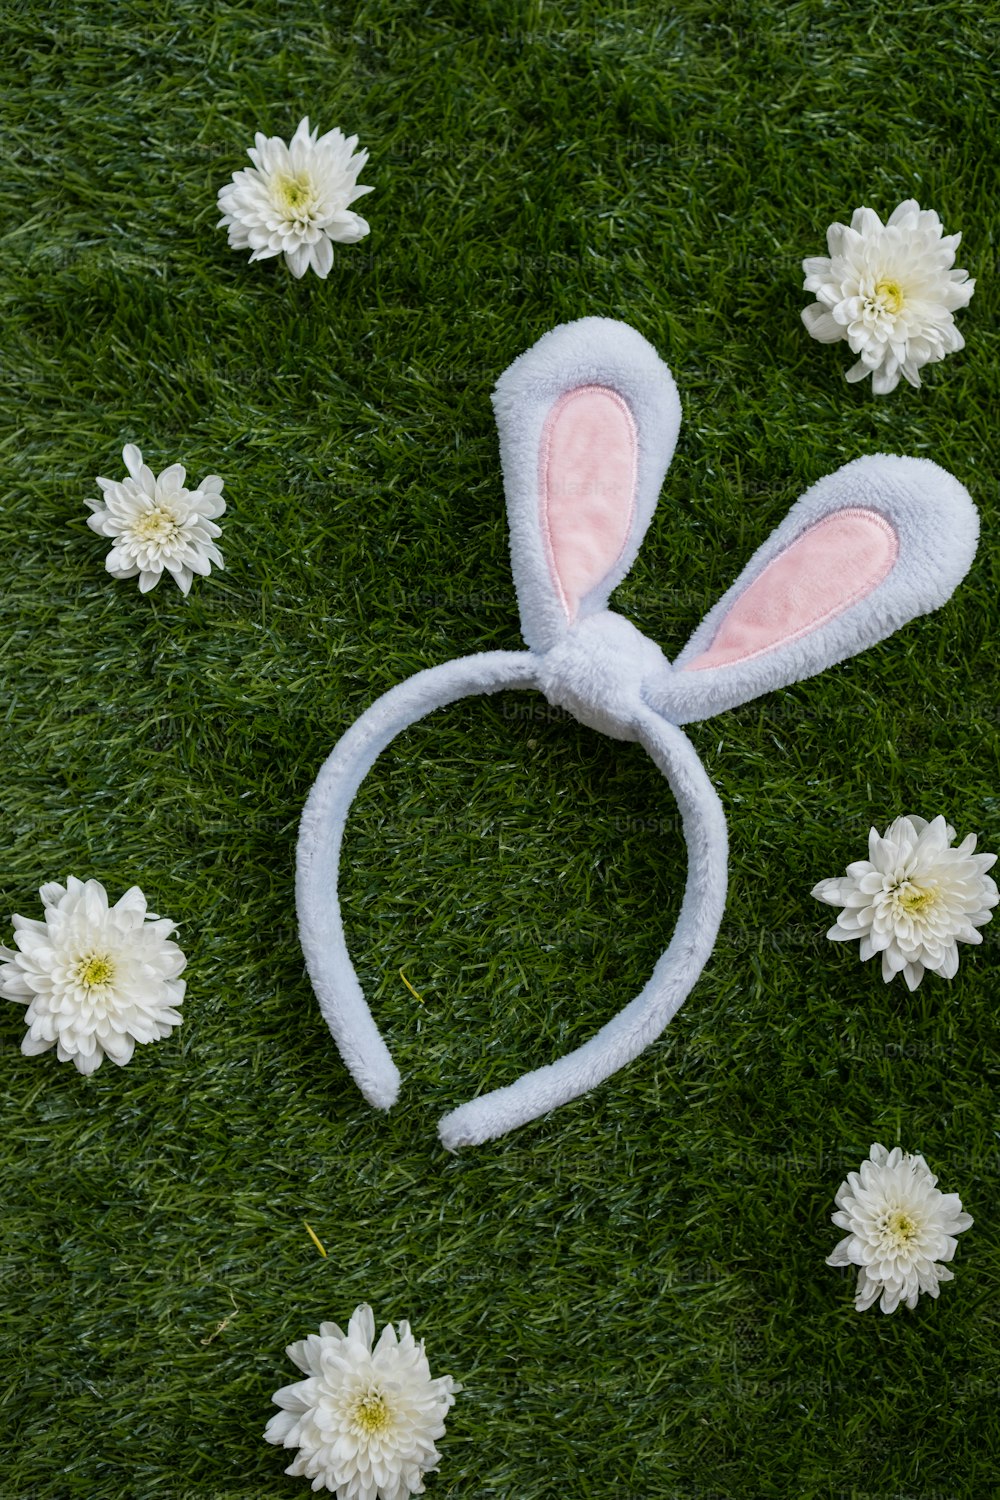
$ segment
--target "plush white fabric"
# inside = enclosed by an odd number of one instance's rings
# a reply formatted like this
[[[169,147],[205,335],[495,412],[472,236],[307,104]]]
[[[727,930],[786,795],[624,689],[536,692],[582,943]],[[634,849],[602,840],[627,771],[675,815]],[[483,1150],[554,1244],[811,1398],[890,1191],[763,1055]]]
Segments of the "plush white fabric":
[[[384,695],[349,729],[321,769],[303,813],[298,852],[297,895],[302,944],[313,987],[347,1066],[370,1103],[387,1110],[397,1098],[400,1078],[361,992],[346,946],[337,893],[340,846],[351,800],[378,754],[403,727],[464,694],[535,687],[583,722],[615,738],[640,742],[666,777],[680,807],[689,853],[687,885],[673,938],[641,993],[584,1045],[504,1087],[460,1105],[439,1123],[440,1140],[449,1149],[490,1140],[587,1091],[633,1058],[661,1033],[695,983],[714,943],[725,903],[727,836],[721,804],[680,724],[714,714],[770,689],[813,674],[891,633],[909,619],[943,604],[968,569],[976,548],[979,518],[959,481],[927,460],[877,455],[856,460],[814,485],[799,501],[694,634],[674,664],[627,620],[606,608],[608,595],[630,567],[648,525],[677,435],[680,410],[671,374],[636,330],[610,320],[590,318],[554,329],[517,360],[498,381],[495,398],[511,532],[512,564],[527,652],[484,652],[423,671]],[[591,589],[572,623],[552,576],[539,517],[539,449],[547,415],[568,389],[597,384],[619,393],[635,419],[638,441],[636,493],[621,499],[633,523],[625,546],[604,580]],[[770,562],[816,520],[851,506],[879,513],[899,541],[895,564],[861,599],[846,594],[843,610],[800,635],[748,659],[720,666],[684,670],[707,650],[731,607]]]
[[[649,710],[636,709],[635,735],[667,779],[680,809],[688,852],[688,870],[682,905],[670,943],[641,992],[586,1043],[552,1063],[525,1074],[514,1083],[468,1102],[444,1117],[439,1124],[440,1139],[449,1151],[495,1138],[590,1090],[637,1056],[660,1035],[692,989],[713,949],[724,910],[727,885],[727,831],[723,808],[693,746],[682,731]]]
[[[308,970],[323,1014],[349,1068],[366,1099],[379,1108],[388,1109],[397,1097],[400,1076],[376,1027],[347,952],[338,895],[340,849],[350,803],[378,755],[400,731],[433,710],[471,693],[489,693],[507,688],[536,686],[533,656],[523,652],[478,653],[417,674],[380,697],[345,733],[323,766],[311,790],[303,812],[298,840],[296,889],[300,936]]]
[[[673,673],[649,694],[649,701],[676,723],[699,720],[815,674],[885,638],[912,619],[944,605],[968,570],[976,553],[980,518],[966,490],[952,475],[928,459],[878,454],[855,459],[815,483],[793,506],[784,520],[758,549],[730,589],[704,619],[675,660]],[[886,517],[897,534],[900,552],[890,574],[874,591],[805,636],[748,661],[702,671],[680,670],[708,647],[730,607],[774,557],[816,520],[846,507],[862,507]]]
[[[566,632],[567,622],[550,574],[541,535],[539,493],[539,455],[545,421],[561,395],[577,386],[602,385],[619,392],[630,408],[636,423],[639,449],[634,522],[629,540],[603,584],[593,589],[581,606],[581,618],[604,609],[610,592],[629,572],[656,507],[662,481],[672,457],[680,425],[680,404],[672,375],[650,344],[630,325],[604,318],[586,318],[559,326],[543,336],[500,376],[493,394],[507,504],[512,565],[524,640],[533,651],[544,651]]]

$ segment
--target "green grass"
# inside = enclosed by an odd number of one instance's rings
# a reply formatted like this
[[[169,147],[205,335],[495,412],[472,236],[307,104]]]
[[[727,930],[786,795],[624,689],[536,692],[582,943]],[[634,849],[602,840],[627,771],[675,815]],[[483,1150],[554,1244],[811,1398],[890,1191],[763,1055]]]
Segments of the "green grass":
[[[869,825],[917,810],[1000,847],[996,636],[998,435],[996,72],[1000,14],[972,0],[867,9],[846,4],[493,4],[117,3],[6,6],[3,111],[3,753],[1,910],[35,914],[43,880],[93,875],[116,897],[135,881],[180,928],[189,963],[185,1023],[170,1039],[92,1077],[19,1053],[23,1010],[1,1015],[4,1500],[243,1500],[311,1493],[261,1437],[274,1389],[295,1376],[283,1346],[363,1301],[426,1337],[432,1370],[463,1382],[428,1495],[509,1500],[984,1499],[996,1492],[1000,1415],[996,936],[991,929],[950,986],[931,976],[913,997],[823,938],[828,918],[808,890],[861,853]],[[974,570],[948,607],[828,674],[690,729],[730,818],[732,890],[717,950],[681,1014],[638,1062],[587,1097],[499,1142],[449,1157],[434,1130],[446,1109],[582,1042],[638,990],[674,926],[686,858],[667,787],[638,748],[600,738],[527,694],[461,703],[404,734],[365,783],[348,827],[343,878],[347,930],[362,982],[405,1076],[400,1104],[386,1117],[364,1105],[320,1019],[298,948],[292,898],[296,824],[312,777],[340,734],[376,695],[414,670],[472,650],[520,645],[489,389],[509,361],[558,321],[593,313],[626,318],[657,346],[676,374],[684,409],[681,442],[647,543],[616,604],[672,654],[803,488],[850,457],[881,450],[930,455],[967,484],[984,518]],[[800,324],[802,255],[823,253],[825,225],[864,202],[885,213],[910,194],[939,211],[979,289],[959,320],[969,347],[886,399],[843,381],[849,354],[811,343]],[[258,129],[288,137],[302,114],[371,148],[370,239],[339,254],[325,284],[227,250],[214,199]],[[888,1317],[854,1314],[849,1275],[828,1269],[833,1191],[876,1139],[922,1152],[975,1218],[941,1298]],[[130,440],[157,470],[173,460],[226,479],[225,573],[147,596],[107,578],[84,502]]]

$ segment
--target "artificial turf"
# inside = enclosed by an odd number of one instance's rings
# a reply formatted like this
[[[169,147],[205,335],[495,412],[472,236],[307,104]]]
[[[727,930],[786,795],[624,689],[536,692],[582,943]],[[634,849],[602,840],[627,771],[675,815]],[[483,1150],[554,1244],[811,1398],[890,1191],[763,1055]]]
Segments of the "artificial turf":
[[[38,3],[4,7],[2,224],[3,566],[2,911],[36,915],[43,880],[94,876],[114,899],[135,882],[180,926],[189,986],[180,1030],[93,1076],[19,1053],[23,1008],[1,1015],[3,1500],[247,1500],[309,1492],[262,1437],[273,1390],[296,1377],[283,1346],[368,1300],[379,1324],[409,1318],[437,1373],[462,1381],[428,1495],[510,1500],[985,1499],[1000,1490],[996,922],[950,984],[930,975],[914,996],[823,936],[831,916],[809,889],[863,854],[868,827],[916,811],[1000,846],[996,629],[997,322],[996,5],[587,4]],[[520,645],[489,390],[500,371],[544,330],[585,313],[626,318],[673,367],[684,410],[681,439],[651,531],[616,605],[672,654],[804,487],[848,459],[877,450],[932,456],[968,486],[985,522],[973,571],[948,606],[828,674],[690,728],[730,819],[731,891],[717,951],[680,1015],[640,1060],[588,1096],[497,1142],[449,1156],[434,1131],[446,1109],[582,1042],[639,990],[676,920],[686,858],[668,788],[637,746],[609,742],[528,694],[462,702],[403,734],[362,787],[344,843],[343,905],[359,975],[405,1076],[400,1103],[386,1116],[366,1106],[339,1059],[304,976],[292,905],[296,823],[312,777],[340,734],[376,695],[413,671],[468,651]],[[885,214],[908,195],[938,210],[978,288],[959,321],[969,347],[887,398],[844,382],[848,351],[814,344],[801,326],[801,260],[862,202]],[[228,250],[214,200],[258,130],[288,138],[303,115],[362,137],[372,234],[318,281]],[[940,1299],[886,1316],[853,1311],[853,1274],[827,1269],[834,1190],[876,1140],[922,1153],[974,1218]],[[224,572],[148,595],[109,578],[83,502],[132,441],[153,465],[225,477]]]

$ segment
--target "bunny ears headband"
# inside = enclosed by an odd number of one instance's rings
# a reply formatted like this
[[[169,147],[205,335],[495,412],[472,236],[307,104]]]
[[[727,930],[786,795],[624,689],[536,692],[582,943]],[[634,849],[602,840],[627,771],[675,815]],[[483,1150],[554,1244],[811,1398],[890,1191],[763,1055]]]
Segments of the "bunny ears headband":
[[[494,393],[508,511],[513,571],[526,650],[479,653],[420,672],[379,698],[344,735],[321,769],[304,809],[297,854],[297,897],[301,939],[310,979],[345,1063],[370,1104],[387,1110],[397,1097],[401,1077],[369,1011],[347,951],[337,894],[340,847],[350,803],[377,756],[399,731],[435,709],[469,694],[533,688],[586,724],[614,738],[641,743],[669,783],[679,806],[689,853],[687,881],[675,933],[642,991],[582,1047],[450,1112],[438,1124],[448,1150],[498,1137],[587,1091],[634,1058],[660,1034],[690,992],[712,950],[723,914],[727,879],[727,833],[722,804],[681,727],[822,671],[944,603],[969,569],[978,539],[978,515],[964,486],[930,460],[878,454],[856,459],[809,488],[673,660],[606,603],[636,558],[676,442],[681,411],[673,378],[649,343],[624,322],[589,317],[548,332],[500,377]]]

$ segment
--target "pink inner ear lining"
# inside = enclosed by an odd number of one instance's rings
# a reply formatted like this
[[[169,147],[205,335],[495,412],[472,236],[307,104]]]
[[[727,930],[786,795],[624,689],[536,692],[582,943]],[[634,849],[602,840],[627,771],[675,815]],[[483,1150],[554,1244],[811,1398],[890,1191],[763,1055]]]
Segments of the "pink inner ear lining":
[[[637,469],[637,438],[634,418],[624,398],[612,388],[589,384],[563,392],[546,419],[540,453],[540,525],[551,577],[568,619],[572,624],[583,598],[607,576],[621,558],[635,518]]]
[[[853,508],[838,511],[813,524],[772,560],[731,606],[707,651],[685,665],[684,670],[705,670],[745,661],[804,636],[840,614],[879,585],[894,566],[900,548],[897,533],[884,516],[873,510]]]

